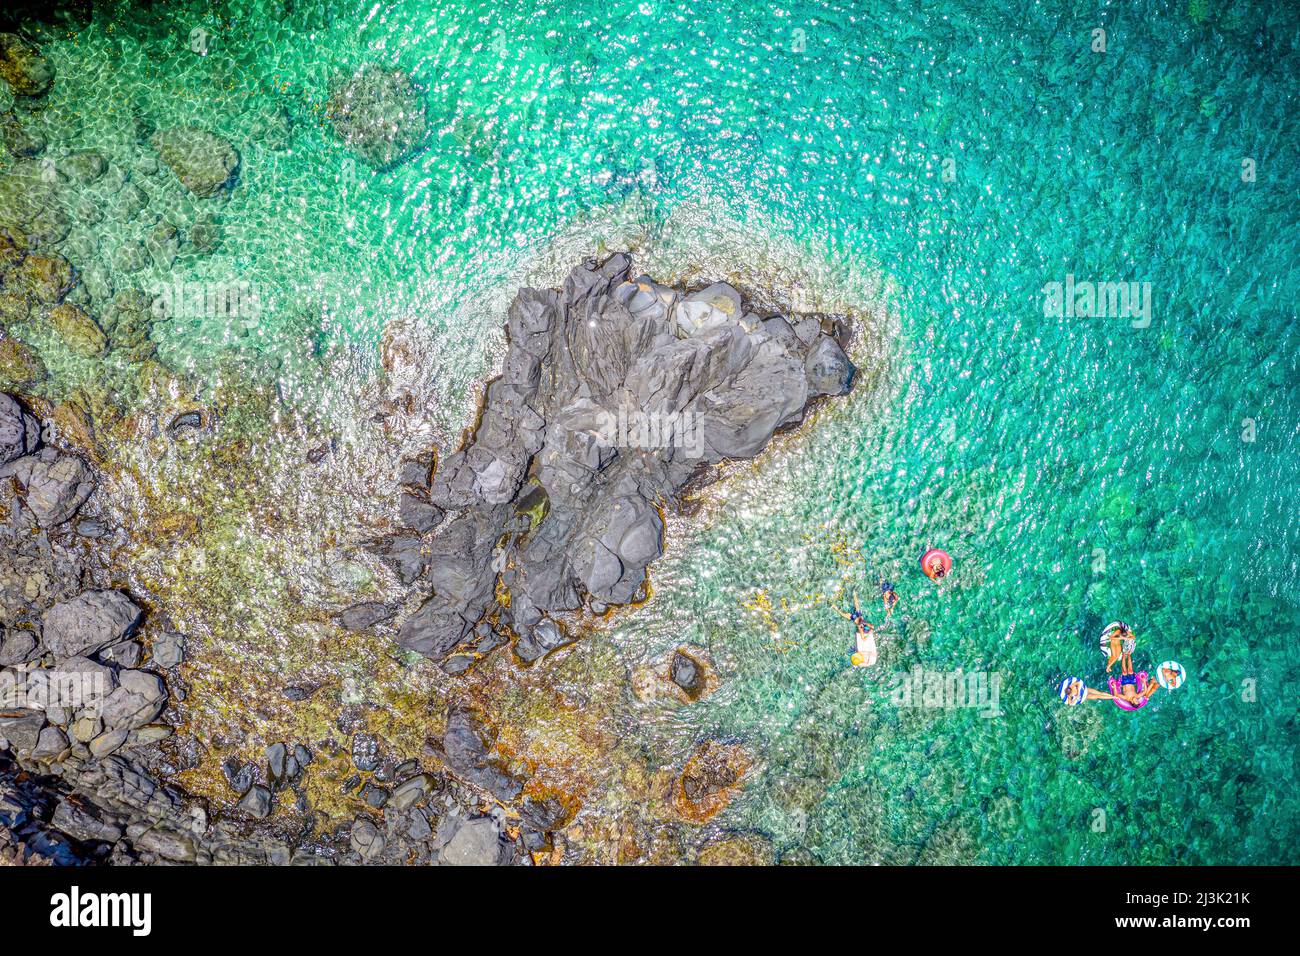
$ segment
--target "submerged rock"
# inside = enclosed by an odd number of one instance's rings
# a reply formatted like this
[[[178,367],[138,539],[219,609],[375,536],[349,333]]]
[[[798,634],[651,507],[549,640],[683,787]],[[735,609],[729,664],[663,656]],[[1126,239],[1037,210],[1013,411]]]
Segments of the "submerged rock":
[[[421,145],[427,134],[426,107],[422,91],[412,83],[411,78],[401,71],[387,70],[374,65],[366,65],[345,82],[336,84],[327,103],[327,116],[342,141],[356,154],[376,169],[390,167],[407,158]]]
[[[521,289],[507,313],[508,348],[500,377],[489,384],[480,421],[468,445],[442,459],[429,484],[429,502],[447,512],[430,541],[399,548],[391,537],[380,551],[406,584],[422,576],[433,593],[399,628],[401,646],[462,670],[478,657],[483,622],[514,638],[517,658],[529,664],[570,640],[561,623],[568,612],[627,604],[647,594],[647,567],[663,553],[663,504],[673,504],[692,477],[724,459],[754,457],[779,429],[800,421],[810,400],[850,389],[854,370],[837,337],[840,325],[808,316],[793,324],[781,315],[763,318],[745,310],[741,293],[721,282],[687,295],[642,276],[632,281],[630,257],[620,254],[573,269],[560,290]]]
[[[751,758],[741,747],[707,739],[697,745],[673,785],[671,799],[672,808],[683,818],[695,823],[707,822],[728,804],[742,784],[751,764]]]
[[[42,95],[50,89],[55,77],[54,69],[36,47],[12,33],[0,33],[0,76],[9,84],[15,95],[31,97]]]
[[[193,127],[179,127],[156,131],[148,140],[164,164],[168,166],[183,185],[197,196],[204,198],[213,196],[230,182],[239,167],[239,154],[230,144],[220,137],[204,129]]]

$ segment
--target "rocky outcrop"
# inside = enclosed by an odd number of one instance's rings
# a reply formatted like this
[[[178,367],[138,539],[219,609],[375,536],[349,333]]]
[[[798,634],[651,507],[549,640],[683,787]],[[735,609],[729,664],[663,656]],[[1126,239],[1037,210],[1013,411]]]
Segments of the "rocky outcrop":
[[[800,421],[812,400],[849,391],[855,373],[841,343],[849,333],[842,322],[814,317],[762,316],[745,308],[740,293],[720,282],[694,294],[666,287],[645,276],[633,279],[627,254],[574,269],[560,289],[519,291],[508,312],[509,344],[501,376],[488,386],[480,423],[468,443],[439,464],[428,487],[429,502],[448,515],[430,536],[411,532],[382,541],[381,552],[406,583],[422,578],[431,595],[399,627],[400,644],[459,672],[497,645],[513,639],[516,657],[528,664],[570,641],[567,619],[581,608],[597,613],[644,596],[647,567],[663,553],[664,507],[673,505],[690,480],[720,461],[757,456],[777,430]]]
[[[201,198],[211,197],[229,184],[234,177],[239,165],[239,155],[231,145],[219,136],[206,130],[194,127],[181,127],[156,131],[148,140],[163,163],[168,166],[182,185]]]
[[[408,158],[421,146],[427,134],[426,106],[423,93],[405,73],[368,64],[346,81],[334,85],[327,106],[327,115],[335,131],[346,146],[371,166],[379,169],[391,167]]]

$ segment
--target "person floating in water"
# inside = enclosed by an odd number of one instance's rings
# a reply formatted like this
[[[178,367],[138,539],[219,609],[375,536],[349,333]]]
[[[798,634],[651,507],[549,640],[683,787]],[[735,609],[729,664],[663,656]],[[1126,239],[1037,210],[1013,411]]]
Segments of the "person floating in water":
[[[1101,641],[1102,649],[1109,653],[1105,669],[1108,674],[1117,661],[1121,662],[1121,674],[1132,674],[1132,653],[1136,645],[1136,635],[1124,622],[1118,622],[1102,632]]]
[[[855,652],[850,660],[855,668],[870,667],[878,661],[878,654],[873,625],[867,621],[861,611],[856,593],[853,597],[853,611],[846,611],[840,608],[835,609],[841,616],[855,624],[856,628],[855,643]]]
[[[899,600],[898,595],[891,582],[886,581],[882,581],[881,586],[882,601],[886,610],[885,619],[885,624],[889,623],[894,609]]]

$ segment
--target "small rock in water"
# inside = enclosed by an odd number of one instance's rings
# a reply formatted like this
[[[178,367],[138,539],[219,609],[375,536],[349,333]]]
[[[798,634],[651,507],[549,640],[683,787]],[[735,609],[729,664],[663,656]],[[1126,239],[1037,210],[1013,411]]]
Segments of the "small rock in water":
[[[349,607],[339,614],[337,620],[344,629],[351,631],[362,631],[392,618],[398,611],[400,605],[375,602],[366,602]]]
[[[275,743],[268,747],[266,751],[267,768],[268,772],[267,778],[272,788],[279,789],[287,779],[287,763],[288,753],[285,743]]]
[[[378,768],[380,763],[378,741],[374,735],[363,733],[359,733],[354,736],[352,744],[352,756],[353,762],[357,769],[366,772],[371,772]]]
[[[256,819],[263,819],[271,813],[273,805],[273,799],[272,792],[263,785],[253,785],[241,799],[236,807]]]
[[[674,654],[671,665],[671,680],[690,696],[697,695],[701,688],[701,674],[698,666],[693,659],[679,651]]]
[[[232,757],[222,762],[222,772],[231,788],[236,793],[241,795],[249,791],[255,780],[255,769],[251,763],[244,763]]]
[[[155,637],[152,647],[152,658],[154,663],[163,668],[169,668],[176,667],[184,661],[185,636],[175,631],[164,631]]]

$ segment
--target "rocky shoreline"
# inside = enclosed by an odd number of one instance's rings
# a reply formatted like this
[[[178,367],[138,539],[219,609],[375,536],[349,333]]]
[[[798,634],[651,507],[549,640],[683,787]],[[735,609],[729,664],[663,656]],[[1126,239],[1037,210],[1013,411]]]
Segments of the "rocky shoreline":
[[[501,376],[488,385],[479,420],[462,447],[435,465],[426,458],[403,466],[400,511],[406,530],[369,545],[405,583],[419,583],[429,594],[411,614],[383,601],[350,606],[337,615],[343,628],[365,629],[398,616],[397,640],[457,675],[509,644],[518,663],[528,666],[579,636],[583,622],[646,597],[648,567],[663,551],[664,514],[719,461],[757,456],[778,430],[800,422],[812,401],[849,391],[855,372],[842,347],[851,332],[841,320],[757,315],[724,283],[691,292],[632,277],[630,256],[619,254],[574,268],[560,289],[520,291],[508,313],[509,344]],[[15,398],[0,394],[0,502],[3,508],[5,625],[0,674],[13,699],[0,701],[0,858],[7,862],[106,863],[514,863],[548,859],[575,809],[561,799],[528,792],[528,774],[498,751],[490,721],[470,706],[452,706],[441,738],[428,740],[423,759],[398,762],[365,733],[352,736],[353,786],[370,811],[328,833],[288,828],[271,814],[283,802],[312,819],[301,784],[315,757],[305,743],[273,743],[259,764],[229,760],[221,769],[239,803],[213,820],[207,803],[166,782],[156,745],[172,736],[172,692],[184,695],[185,637],[166,626],[166,612],[111,586],[111,557],[96,503],[99,475],[81,456],[45,441],[53,431]],[[684,819],[702,823],[728,802],[749,760],[738,747],[704,740],[672,786],[671,802]],[[703,660],[678,651],[661,677],[687,703],[717,684]]]

